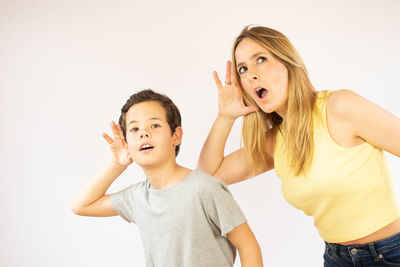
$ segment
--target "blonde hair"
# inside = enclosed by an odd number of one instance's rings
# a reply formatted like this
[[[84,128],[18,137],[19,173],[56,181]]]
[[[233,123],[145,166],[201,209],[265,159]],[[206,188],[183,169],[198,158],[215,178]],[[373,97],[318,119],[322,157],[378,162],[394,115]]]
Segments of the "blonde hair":
[[[250,113],[244,117],[242,132],[242,140],[254,171],[260,170],[266,162],[266,131],[280,131],[284,134],[284,138],[289,157],[290,166],[295,175],[306,173],[311,164],[313,153],[312,113],[316,96],[316,92],[309,79],[307,70],[301,58],[295,48],[283,34],[275,30],[266,27],[258,26],[252,27],[246,26],[235,40],[232,53],[232,62],[235,67],[233,73],[234,77],[238,82],[240,88],[244,96],[244,101],[246,105],[256,105],[252,98],[247,94],[243,88],[239,75],[236,68],[235,53],[237,46],[243,39],[248,38],[254,41],[259,45],[266,49],[287,68],[288,74],[288,106],[286,118],[284,121],[276,112],[266,113],[261,110],[257,112]],[[282,126],[286,131],[281,131]]]

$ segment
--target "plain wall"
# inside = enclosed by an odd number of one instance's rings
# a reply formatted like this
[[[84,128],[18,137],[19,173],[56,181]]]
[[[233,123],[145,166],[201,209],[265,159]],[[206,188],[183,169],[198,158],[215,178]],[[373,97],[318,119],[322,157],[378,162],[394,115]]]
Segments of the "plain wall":
[[[136,225],[127,223],[118,217],[106,218],[92,218],[75,216],[68,208],[69,202],[85,181],[110,160],[108,146],[101,136],[102,131],[110,133],[109,122],[118,119],[120,108],[131,94],[141,89],[150,88],[169,95],[179,107],[183,117],[184,138],[178,162],[190,168],[195,168],[199,152],[217,113],[217,90],[211,72],[216,69],[223,76],[226,60],[230,59],[231,46],[235,37],[246,24],[259,24],[277,29],[287,35],[302,56],[314,85],[319,90],[351,89],[400,117],[400,88],[398,81],[400,66],[400,0],[364,1],[281,1],[207,1],[98,1],[90,0],[52,1],[0,0],[0,118],[1,122],[0,155],[1,172],[0,187],[0,265],[21,267],[120,266],[144,266],[142,246]],[[279,178],[272,171],[230,187],[255,233],[262,248],[265,266],[322,266],[323,242],[313,225],[313,220],[288,204],[282,197]],[[108,192],[113,192],[145,178],[139,167],[131,166],[112,186]],[[226,147],[227,154],[240,146],[240,119],[235,125]],[[388,155],[397,192],[400,184],[400,161],[396,156]]]

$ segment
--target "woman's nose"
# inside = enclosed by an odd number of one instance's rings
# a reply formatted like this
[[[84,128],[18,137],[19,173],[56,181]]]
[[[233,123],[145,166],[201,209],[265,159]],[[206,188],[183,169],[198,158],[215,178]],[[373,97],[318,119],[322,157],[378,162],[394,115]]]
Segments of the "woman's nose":
[[[253,70],[249,70],[248,74],[248,78],[251,80],[259,80],[259,75]]]
[[[255,74],[251,74],[251,76],[250,76],[252,80],[258,80],[259,78],[259,76],[258,75],[254,73]]]

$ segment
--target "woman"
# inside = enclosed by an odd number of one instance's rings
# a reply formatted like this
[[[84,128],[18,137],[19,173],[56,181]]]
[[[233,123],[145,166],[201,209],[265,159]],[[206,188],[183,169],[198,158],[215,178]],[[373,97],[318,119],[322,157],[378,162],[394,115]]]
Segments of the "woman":
[[[316,92],[309,79],[307,71],[299,55],[288,39],[280,32],[264,27],[246,27],[236,39],[233,47],[232,58],[233,72],[229,61],[226,66],[225,85],[222,85],[217,73],[213,73],[219,92],[219,114],[202,149],[198,167],[230,184],[238,182],[275,168],[276,173],[282,179],[282,190],[287,201],[314,218],[314,223],[325,242],[324,266],[396,266],[400,266],[400,209],[396,199],[392,182],[383,150],[400,157],[400,120],[388,112],[349,90],[341,90],[329,92]],[[245,114],[242,133],[244,147],[227,156],[223,154],[226,141],[235,119]]]

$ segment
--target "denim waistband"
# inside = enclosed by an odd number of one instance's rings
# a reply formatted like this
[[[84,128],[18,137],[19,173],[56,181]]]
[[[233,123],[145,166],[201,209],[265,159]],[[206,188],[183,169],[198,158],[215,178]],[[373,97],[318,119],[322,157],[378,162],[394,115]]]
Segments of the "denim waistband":
[[[400,233],[391,236],[377,241],[366,244],[358,245],[343,245],[332,243],[325,242],[326,246],[333,250],[338,254],[347,255],[352,257],[359,256],[363,256],[366,254],[370,254],[375,255],[389,251],[396,248],[400,247]]]

